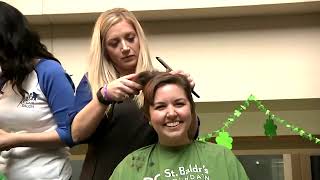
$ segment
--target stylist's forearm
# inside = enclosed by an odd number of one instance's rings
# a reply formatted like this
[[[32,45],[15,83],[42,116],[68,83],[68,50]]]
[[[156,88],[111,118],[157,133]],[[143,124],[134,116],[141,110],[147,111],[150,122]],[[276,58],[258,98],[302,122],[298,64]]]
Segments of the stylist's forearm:
[[[71,129],[73,141],[77,143],[86,139],[92,135],[94,133],[100,122],[104,116],[107,106],[101,104],[95,97],[91,102],[86,105],[75,117],[73,121]]]

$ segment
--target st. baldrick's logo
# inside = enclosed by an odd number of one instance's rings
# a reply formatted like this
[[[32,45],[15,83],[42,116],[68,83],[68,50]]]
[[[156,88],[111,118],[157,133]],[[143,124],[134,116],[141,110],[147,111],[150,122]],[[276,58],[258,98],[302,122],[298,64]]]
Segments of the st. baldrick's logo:
[[[195,164],[196,165],[190,165],[186,167],[181,166],[176,169],[177,170],[171,169],[165,169],[163,173],[163,177],[168,180],[186,180],[184,179],[193,180],[208,180],[210,179],[208,169],[204,166],[206,165],[199,166]],[[160,180],[161,178],[161,174],[159,173],[152,177],[144,177],[143,180]]]

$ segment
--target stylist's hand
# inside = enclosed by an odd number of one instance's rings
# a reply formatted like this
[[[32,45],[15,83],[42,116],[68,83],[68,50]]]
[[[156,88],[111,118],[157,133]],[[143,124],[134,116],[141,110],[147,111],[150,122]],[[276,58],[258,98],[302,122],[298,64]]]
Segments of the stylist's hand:
[[[9,150],[14,147],[12,145],[13,141],[12,143],[13,139],[13,135],[15,134],[9,133],[1,129],[0,130],[0,151]]]
[[[188,80],[192,89],[195,87],[195,83],[193,79],[190,75],[190,74],[183,72],[185,71],[179,70],[174,70],[169,72],[172,74],[180,74],[186,77]]]
[[[139,94],[139,92],[142,88],[142,86],[134,81],[135,78],[137,78],[137,74],[128,74],[130,75],[123,76],[111,82],[107,85],[107,98],[116,101],[122,101],[127,98]]]

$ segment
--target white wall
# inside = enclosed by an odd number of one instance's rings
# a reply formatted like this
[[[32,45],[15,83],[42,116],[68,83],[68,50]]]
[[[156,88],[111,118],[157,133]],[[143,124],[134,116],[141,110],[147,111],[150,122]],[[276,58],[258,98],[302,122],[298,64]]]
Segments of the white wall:
[[[320,84],[317,77],[319,71],[320,63],[319,59],[320,55],[320,16],[319,15],[255,17],[181,21],[160,22],[145,23],[145,27],[149,33],[149,38],[153,56],[160,56],[167,60],[170,65],[175,69],[182,69],[191,73],[197,82],[196,89],[201,95],[200,101],[227,101],[242,100],[252,93],[262,99],[285,99],[316,98],[320,98]]]
[[[230,0],[226,1],[216,0],[190,0],[186,1],[182,0],[163,0],[159,1],[139,0],[132,1],[132,0],[106,0],[102,1],[100,0],[67,0],[69,1],[61,0],[5,0],[5,2],[12,4],[20,10],[26,15],[53,14],[60,14],[83,13],[102,12],[108,9],[116,7],[123,7],[133,11],[157,10],[178,9],[208,8],[231,7],[247,6],[270,5],[276,5],[300,3],[301,4],[319,2],[315,0]]]
[[[280,102],[286,102],[286,110],[276,109],[273,113],[304,129],[313,134],[320,134],[320,105],[320,84],[318,78],[320,63],[318,59],[320,55],[320,1],[271,0],[241,1],[237,0],[223,1],[218,0],[200,1],[195,0],[189,1],[172,0],[154,1],[124,1],[72,0],[68,1],[58,0],[5,0],[15,6],[25,14],[34,22],[43,25],[34,25],[41,35],[43,41],[54,55],[60,59],[67,70],[77,85],[86,70],[89,44],[94,20],[100,12],[113,7],[121,6],[133,11],[139,17],[148,37],[152,58],[159,56],[175,69],[182,69],[191,74],[196,82],[196,90],[201,97],[197,102],[209,102],[208,106],[219,102],[217,107],[224,107],[228,102],[245,100],[250,94],[254,94],[260,99],[273,100],[269,108],[273,110],[274,105]],[[250,136],[263,135],[263,122],[265,117],[260,112],[250,111],[245,113],[230,130],[233,136]],[[221,127],[223,122],[233,112],[233,107],[228,107],[222,111],[218,111],[210,107],[199,107],[199,114],[201,121],[201,135]],[[298,110],[290,99],[299,99],[303,101],[310,98],[314,99],[316,108],[309,106]],[[279,126],[278,133],[282,135],[291,134],[289,130]],[[154,60],[154,65],[159,69],[163,68]],[[63,25],[59,23],[68,23]]]
[[[191,73],[197,83],[195,90],[200,94],[201,98],[195,100],[201,102],[221,102],[220,107],[227,101],[239,101],[244,100],[252,93],[260,99],[268,99],[277,101],[291,99],[320,98],[320,84],[318,78],[320,63],[318,59],[320,55],[320,13],[311,15],[290,15],[255,17],[226,18],[194,20],[150,21],[141,22],[148,36],[152,57],[159,56],[175,69],[182,69]],[[93,24],[36,26],[41,33],[44,42],[61,61],[68,72],[74,75],[73,78],[77,85],[86,69],[86,63]],[[304,129],[313,134],[320,134],[320,106],[312,108],[308,107],[298,111],[293,104],[287,103],[287,110],[277,110],[273,113]],[[263,135],[263,126],[265,118],[261,112],[246,112],[230,130],[233,136]],[[200,108],[201,128],[202,134],[218,129],[230,114],[234,107],[229,107],[223,111],[218,112],[214,109],[204,112]],[[288,135],[292,134],[289,130],[279,125],[278,135]],[[156,68],[163,69],[158,62],[154,61]],[[269,108],[273,110],[273,104]]]
[[[159,56],[175,69],[181,69],[191,74],[196,82],[196,90],[202,97],[196,101],[202,102],[219,101],[234,101],[246,99],[250,94],[254,94],[260,99],[291,99],[320,98],[320,84],[317,77],[319,71],[320,63],[318,59],[320,55],[320,13],[311,15],[297,15],[258,17],[229,18],[219,19],[195,20],[151,21],[142,22],[149,41],[152,58]],[[68,72],[74,75],[73,78],[77,84],[86,70],[86,63],[93,24],[84,24],[80,25],[62,25],[38,26],[37,28],[41,33],[44,42],[63,63]],[[155,67],[162,69],[159,63],[154,61]]]

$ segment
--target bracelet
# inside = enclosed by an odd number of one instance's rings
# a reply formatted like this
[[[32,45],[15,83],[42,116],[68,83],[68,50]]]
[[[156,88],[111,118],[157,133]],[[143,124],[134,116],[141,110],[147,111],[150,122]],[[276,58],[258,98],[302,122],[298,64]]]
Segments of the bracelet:
[[[116,101],[111,100],[107,100],[107,98],[102,95],[101,90],[103,88],[105,87],[101,87],[101,88],[100,87],[96,94],[97,98],[100,103],[105,105],[109,105],[115,102]],[[106,95],[106,89],[107,88],[103,89],[104,94]]]
[[[107,100],[108,100],[107,91],[107,84],[105,84],[102,89],[104,99]]]

